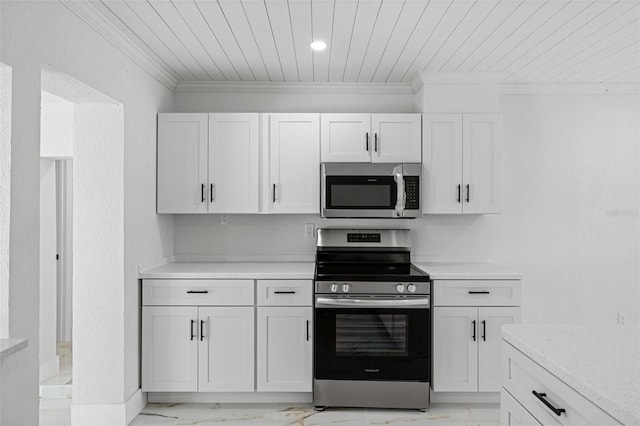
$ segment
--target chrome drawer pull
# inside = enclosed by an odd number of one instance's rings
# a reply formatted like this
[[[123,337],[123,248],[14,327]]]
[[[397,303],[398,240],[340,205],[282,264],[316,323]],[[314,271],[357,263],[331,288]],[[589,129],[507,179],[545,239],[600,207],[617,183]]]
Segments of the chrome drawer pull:
[[[193,291],[195,290],[190,290],[186,292],[189,294],[208,294],[208,290],[201,290]]]
[[[468,294],[490,294],[490,291],[468,291]]]
[[[293,291],[274,291],[274,294],[294,294],[297,292]]]
[[[545,393],[539,393],[534,390],[531,392],[546,406],[558,416],[562,415],[561,414],[566,412],[566,410],[562,408],[557,408],[555,407],[549,402],[546,399],[547,394]]]

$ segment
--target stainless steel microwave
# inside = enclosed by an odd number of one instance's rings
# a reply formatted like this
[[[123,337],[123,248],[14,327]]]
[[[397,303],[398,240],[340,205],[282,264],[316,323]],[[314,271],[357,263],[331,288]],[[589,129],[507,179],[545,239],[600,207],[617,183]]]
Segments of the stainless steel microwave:
[[[391,164],[381,163],[323,163],[321,167],[321,211],[322,217],[331,218],[415,218],[421,216],[421,178],[422,166],[418,163]]]

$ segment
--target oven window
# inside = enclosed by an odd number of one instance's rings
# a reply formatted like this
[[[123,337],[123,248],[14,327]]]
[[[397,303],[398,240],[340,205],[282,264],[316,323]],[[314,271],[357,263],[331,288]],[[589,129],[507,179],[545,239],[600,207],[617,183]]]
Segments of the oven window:
[[[407,342],[408,332],[408,320],[406,315],[400,314],[336,314],[335,343],[337,356],[395,356],[406,357],[408,348]]]

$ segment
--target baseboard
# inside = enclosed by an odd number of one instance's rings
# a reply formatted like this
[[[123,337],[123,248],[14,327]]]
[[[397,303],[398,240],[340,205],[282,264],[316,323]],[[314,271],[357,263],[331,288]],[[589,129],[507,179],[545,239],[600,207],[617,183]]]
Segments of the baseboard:
[[[45,362],[40,364],[39,375],[39,382],[41,383],[52,377],[60,372],[60,360],[58,354],[53,357]]]
[[[147,402],[168,403],[311,403],[313,399],[311,392],[253,392],[239,393],[235,392],[231,393],[213,392],[151,392],[147,394]]]
[[[483,403],[500,404],[500,392],[437,392],[431,391],[431,403]]]
[[[146,396],[138,389],[127,401],[121,404],[71,404],[71,425],[78,426],[101,426],[128,425],[140,412],[146,405]]]

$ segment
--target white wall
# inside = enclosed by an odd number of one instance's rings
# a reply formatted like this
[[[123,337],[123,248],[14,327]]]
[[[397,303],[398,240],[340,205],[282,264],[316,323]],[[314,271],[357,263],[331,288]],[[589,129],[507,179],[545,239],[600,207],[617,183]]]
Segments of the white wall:
[[[78,303],[85,305],[82,318],[74,316],[74,328],[96,316],[103,319],[103,328],[88,340],[74,340],[74,351],[81,350],[84,361],[77,363],[78,358],[74,357],[74,404],[83,404],[93,409],[121,407],[139,388],[139,291],[136,265],[148,263],[173,253],[172,219],[155,215],[155,119],[157,112],[171,111],[172,93],[141,69],[60,2],[41,1],[37,2],[1,1],[0,60],[13,68],[13,90],[15,94],[13,106],[12,188],[22,189],[25,193],[12,192],[11,207],[11,301],[10,333],[14,336],[27,337],[30,343],[25,355],[33,368],[22,379],[23,404],[14,408],[23,412],[24,424],[37,424],[38,284],[38,218],[40,91],[44,89],[59,96],[59,92],[41,86],[41,67],[45,64],[80,81],[120,103],[124,112],[124,144],[121,148],[123,207],[115,221],[122,221],[122,264],[103,265],[109,272],[108,277],[100,277],[103,291],[108,297],[101,298],[94,293]],[[118,342],[111,346],[104,346],[103,341]],[[103,363],[112,359],[120,359],[112,364]]]
[[[411,221],[351,220],[329,220],[310,215],[230,216],[230,225],[220,225],[218,215],[176,215],[174,221],[175,254],[180,255],[202,254],[209,255],[314,255],[313,239],[304,238],[304,222],[310,222],[320,226],[390,226],[407,227],[414,230],[414,257],[449,260],[483,260],[509,264],[526,274],[523,295],[523,321],[533,322],[615,323],[618,311],[629,312],[631,321],[637,323],[640,303],[639,242],[639,132],[638,123],[639,103],[636,95],[502,95],[501,106],[504,122],[504,160],[503,212],[497,215],[458,216],[454,215],[428,216]],[[201,95],[194,100],[197,110],[214,111],[222,105],[212,99],[209,107],[201,104]],[[180,105],[186,110],[187,96],[180,95]],[[355,105],[361,111],[369,110],[366,104]],[[361,102],[356,97],[350,104]]]
[[[73,156],[73,139],[74,111],[73,104],[69,102],[61,102],[57,103],[43,103],[41,111],[41,144],[40,148],[42,157],[70,158]],[[43,92],[43,96],[53,96],[51,95],[45,95]]]
[[[174,101],[174,112],[334,112],[338,113],[359,112],[415,112],[415,94],[396,93],[394,94],[370,93],[340,93],[328,88],[321,91],[316,89],[307,93],[272,93],[266,92],[238,93],[215,93],[211,92],[193,93],[176,91]]]
[[[10,257],[9,253],[10,227],[10,194],[11,178],[10,174],[11,164],[11,91],[11,68],[0,62],[0,338],[9,338],[9,275]]]
[[[39,361],[40,365],[39,382],[43,381],[59,372],[59,361],[56,352],[57,278],[57,261],[55,256],[57,251],[56,181],[56,168],[55,161],[51,159],[40,159],[40,166],[40,249],[39,253],[40,257],[39,267],[40,273],[40,300]]]

